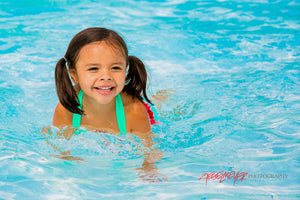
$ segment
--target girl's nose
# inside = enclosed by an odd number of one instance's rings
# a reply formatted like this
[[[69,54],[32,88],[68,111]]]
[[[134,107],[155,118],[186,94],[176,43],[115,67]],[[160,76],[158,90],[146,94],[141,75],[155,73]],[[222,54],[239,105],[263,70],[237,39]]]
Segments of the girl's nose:
[[[110,74],[107,70],[103,70],[100,76],[100,80],[103,81],[113,80],[112,79]]]
[[[105,81],[111,80],[111,77],[101,77],[100,80]]]

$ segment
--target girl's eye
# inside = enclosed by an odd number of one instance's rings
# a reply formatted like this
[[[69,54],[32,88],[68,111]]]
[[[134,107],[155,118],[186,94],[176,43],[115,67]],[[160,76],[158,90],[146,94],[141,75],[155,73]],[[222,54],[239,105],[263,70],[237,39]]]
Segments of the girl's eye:
[[[97,67],[93,67],[88,69],[90,71],[95,71],[99,69]]]
[[[122,68],[118,66],[115,66],[111,68],[114,70],[121,70]]]

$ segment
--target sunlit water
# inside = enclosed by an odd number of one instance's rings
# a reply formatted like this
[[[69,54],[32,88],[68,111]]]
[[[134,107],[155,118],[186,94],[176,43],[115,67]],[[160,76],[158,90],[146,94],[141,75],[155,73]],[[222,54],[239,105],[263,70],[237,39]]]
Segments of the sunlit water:
[[[0,117],[0,199],[212,199],[299,199],[300,125],[300,35],[300,3],[296,0],[251,0],[188,1],[184,0],[168,1],[98,1],[38,0],[34,1],[14,0],[1,0],[0,5]],[[158,172],[168,177],[169,182],[153,183],[144,182],[136,168],[141,167],[146,149],[138,139],[127,136],[117,137],[108,134],[89,132],[65,140],[55,134],[58,129],[52,128],[53,136],[39,134],[44,126],[51,125],[53,111],[58,100],[55,92],[54,69],[57,60],[63,56],[71,38],[83,28],[101,26],[116,30],[123,36],[128,44],[130,53],[145,61],[150,75],[149,93],[153,94],[162,89],[175,91],[161,107],[158,117],[162,123],[154,126],[153,130],[157,135],[154,146],[163,152],[163,157],[156,165]],[[261,178],[248,176],[245,180],[234,182],[233,178],[221,182],[214,180],[199,180],[202,174],[214,172],[238,172],[265,175]],[[84,162],[62,160],[52,156],[58,154],[47,144],[52,144],[62,151],[70,151],[71,155],[82,158]],[[269,178],[269,174],[287,176],[284,178]]]

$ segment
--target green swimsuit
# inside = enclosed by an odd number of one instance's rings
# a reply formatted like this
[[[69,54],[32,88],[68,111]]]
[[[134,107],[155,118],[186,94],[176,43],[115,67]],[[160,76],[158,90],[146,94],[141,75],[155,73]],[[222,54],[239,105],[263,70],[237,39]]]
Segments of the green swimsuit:
[[[121,96],[119,93],[116,97],[116,113],[117,121],[120,133],[126,133],[126,124],[124,108]],[[74,113],[73,115],[73,119],[72,123],[73,127],[78,128],[80,127],[81,119],[81,115]],[[81,89],[78,95],[79,104],[80,104],[79,108],[82,109],[82,104],[83,92]]]

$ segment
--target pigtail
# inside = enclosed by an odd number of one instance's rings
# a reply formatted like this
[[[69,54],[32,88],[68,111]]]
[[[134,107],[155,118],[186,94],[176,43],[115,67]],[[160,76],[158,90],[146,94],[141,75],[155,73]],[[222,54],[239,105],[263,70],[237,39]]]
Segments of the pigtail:
[[[150,103],[152,104],[152,103],[147,96],[146,92],[147,78],[147,72],[144,64],[141,60],[134,56],[129,56],[128,59],[129,66],[128,73],[126,77],[126,84],[124,88],[124,90],[134,98],[136,97],[137,98],[142,101],[143,100],[141,96],[141,93],[145,99]]]
[[[73,113],[76,113],[82,115],[83,111],[78,108],[79,105],[77,95],[75,90],[69,77],[68,71],[66,65],[67,62],[65,58],[61,58],[58,62],[55,69],[55,76],[56,90],[60,103],[68,110]]]

